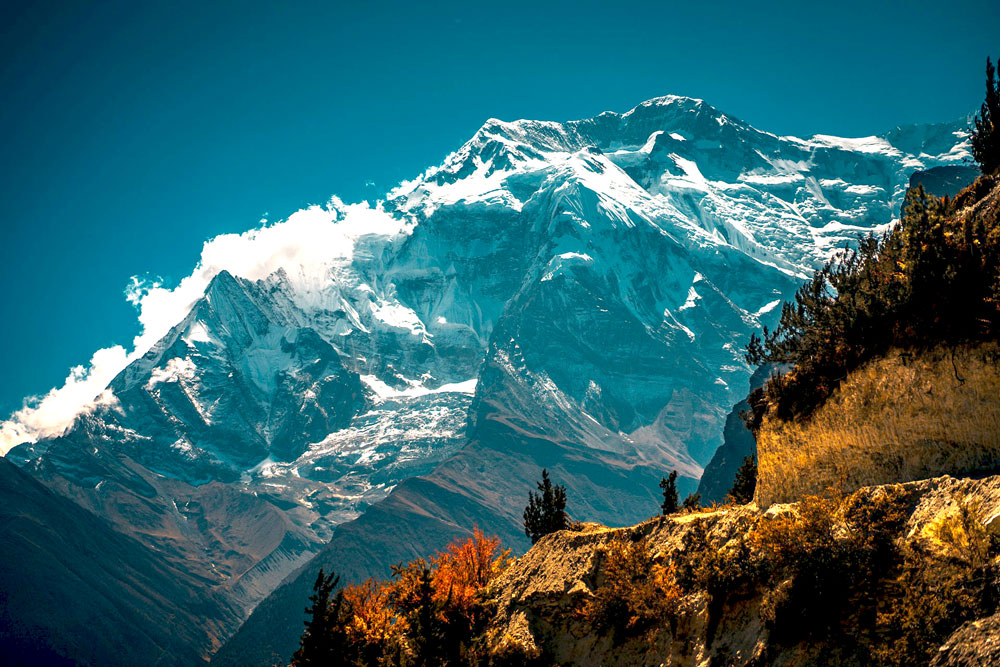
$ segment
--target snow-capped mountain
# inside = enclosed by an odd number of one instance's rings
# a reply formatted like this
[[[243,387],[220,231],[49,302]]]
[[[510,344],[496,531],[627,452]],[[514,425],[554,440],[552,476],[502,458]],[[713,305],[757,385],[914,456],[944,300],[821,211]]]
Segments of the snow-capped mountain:
[[[443,164],[398,187],[365,216],[380,223],[351,236],[347,249],[317,242],[311,253],[330,257],[317,268],[288,262],[262,278],[235,268],[218,272],[174,329],[110,383],[111,395],[59,438],[21,446],[11,456],[61,491],[232,592],[247,610],[330,539],[336,526],[361,515],[409,478],[393,497],[434,504],[428,514],[445,523],[451,507],[475,507],[407,549],[414,554],[469,519],[515,540],[521,495],[541,464],[563,472],[576,516],[611,523],[632,522],[653,512],[659,475],[678,468],[689,491],[720,442],[728,408],[744,397],[750,372],[741,354],[748,335],[777,318],[780,305],[817,264],[861,233],[883,230],[898,211],[912,172],[968,159],[962,124],[899,128],[879,137],[848,139],[817,135],[805,140],[762,132],[695,99],[664,96],[629,110],[566,123],[490,120]],[[331,229],[357,223],[358,209],[334,202],[309,213]],[[412,479],[436,468],[423,492]],[[366,530],[389,529],[382,519],[369,523]]]

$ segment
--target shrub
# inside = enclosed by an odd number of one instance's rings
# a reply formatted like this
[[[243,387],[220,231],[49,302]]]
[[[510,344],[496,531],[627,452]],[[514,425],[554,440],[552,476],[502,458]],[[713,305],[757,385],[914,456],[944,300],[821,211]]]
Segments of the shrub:
[[[682,594],[676,580],[676,571],[673,565],[665,565],[651,556],[647,539],[634,540],[620,537],[610,541],[603,554],[603,564],[600,577],[601,582],[585,605],[584,614],[599,629],[612,631],[616,643],[663,625],[673,619],[674,609]]]
[[[771,639],[780,644],[787,644],[808,639],[842,636],[842,621],[855,615],[858,584],[867,571],[858,564],[866,560],[865,545],[849,534],[838,536],[838,502],[828,498],[808,496],[799,503],[797,509],[758,523],[751,532],[749,539],[754,550],[762,556],[762,581],[767,587],[762,604],[762,615],[771,631]]]
[[[690,493],[684,500],[681,507],[687,512],[692,512],[701,508],[701,496],[697,493]]]
[[[995,613],[997,608],[997,573],[992,563],[996,550],[972,506],[962,505],[958,511],[933,528],[932,536],[941,549],[935,550],[932,544],[915,542],[903,547],[903,564],[899,576],[893,581],[878,620],[886,641],[876,647],[875,654],[883,664],[894,665],[927,664],[947,637],[966,621]]]

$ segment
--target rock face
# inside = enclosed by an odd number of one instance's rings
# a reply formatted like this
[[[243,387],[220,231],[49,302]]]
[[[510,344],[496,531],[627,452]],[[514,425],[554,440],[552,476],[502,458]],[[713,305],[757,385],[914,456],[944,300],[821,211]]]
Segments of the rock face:
[[[955,632],[941,648],[931,664],[934,667],[971,667],[996,664],[1000,663],[1000,613],[987,618],[971,621]]]
[[[643,636],[619,638],[590,621],[582,609],[602,584],[603,552],[614,540],[642,541],[657,561],[678,564],[693,557],[687,547],[692,533],[701,530],[719,548],[728,549],[746,539],[752,526],[801,512],[797,505],[774,506],[767,514],[751,505],[707,512],[655,519],[633,527],[612,529],[590,524],[577,532],[563,531],[544,537],[494,584],[493,593],[499,608],[488,633],[492,648],[499,653],[537,659],[541,664],[582,665],[762,665],[869,664],[864,648],[821,633],[792,641],[779,620],[767,620],[766,587],[752,585],[714,602],[704,589],[685,593],[673,610],[673,619],[664,618]],[[868,505],[890,492],[903,512],[904,521],[893,536],[905,544],[921,546],[930,554],[943,548],[934,531],[963,504],[973,503],[978,509],[976,520],[986,524],[986,531],[995,532],[1000,509],[1000,477],[957,479],[948,476],[906,484],[860,490],[859,505]],[[995,615],[964,625],[941,648],[934,665],[992,665],[997,655]],[[796,628],[792,636],[809,629],[803,625]],[[833,522],[833,533],[846,530]]]
[[[205,579],[245,611],[313,555],[350,575],[384,574],[396,561],[429,552],[476,524],[524,547],[519,525],[526,492],[544,466],[569,489],[571,514],[612,524],[633,523],[657,511],[659,477],[677,468],[682,493],[690,492],[721,441],[728,408],[745,395],[750,372],[741,355],[749,334],[776,319],[779,306],[818,262],[861,233],[885,228],[899,208],[912,170],[962,162],[969,153],[961,125],[898,128],[883,136],[858,139],[781,137],[755,129],[697,99],[664,96],[629,110],[566,123],[491,120],[445,162],[395,189],[376,208],[339,203],[300,212],[282,225],[310,224],[309,262],[287,252],[264,277],[244,266],[216,272],[181,322],[110,384],[110,397],[60,438],[17,447],[9,456],[38,478]],[[252,664],[288,655],[298,623],[241,634],[234,651]],[[262,608],[261,615],[297,617],[303,602],[296,595]],[[290,586],[314,578],[305,570]]]
[[[3,561],[0,571],[0,662],[9,665],[65,665],[149,664],[185,666],[201,663],[214,650],[241,616],[223,597],[206,590],[204,581],[176,567],[134,539],[114,532],[106,522],[54,493],[8,462],[0,459],[0,539]]]
[[[939,197],[946,196],[953,197],[966,187],[972,184],[980,174],[979,170],[971,166],[959,165],[942,165],[925,170],[917,171],[911,176],[909,185],[911,189],[921,186],[929,193]]]

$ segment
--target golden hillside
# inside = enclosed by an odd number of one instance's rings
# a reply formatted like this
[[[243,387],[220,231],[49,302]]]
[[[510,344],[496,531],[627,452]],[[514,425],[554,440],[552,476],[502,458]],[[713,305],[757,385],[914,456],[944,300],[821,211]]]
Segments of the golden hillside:
[[[896,350],[851,372],[838,388],[807,420],[783,420],[772,414],[765,416],[756,437],[759,459],[756,501],[761,507],[823,492],[829,487],[849,492],[864,486],[922,479],[944,474],[962,474],[994,469],[1000,461],[1000,346],[994,343],[972,347],[944,348],[910,354]]]

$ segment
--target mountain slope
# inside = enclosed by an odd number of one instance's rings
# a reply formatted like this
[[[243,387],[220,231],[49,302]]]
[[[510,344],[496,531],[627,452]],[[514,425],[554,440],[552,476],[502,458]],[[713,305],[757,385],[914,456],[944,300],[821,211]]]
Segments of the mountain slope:
[[[113,531],[105,522],[55,494],[6,461],[0,459],[0,539],[4,561],[0,573],[0,655],[4,664],[129,664],[192,665],[205,659],[240,617],[221,597],[205,592],[205,582],[174,567],[135,540]]]

